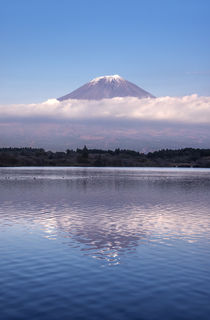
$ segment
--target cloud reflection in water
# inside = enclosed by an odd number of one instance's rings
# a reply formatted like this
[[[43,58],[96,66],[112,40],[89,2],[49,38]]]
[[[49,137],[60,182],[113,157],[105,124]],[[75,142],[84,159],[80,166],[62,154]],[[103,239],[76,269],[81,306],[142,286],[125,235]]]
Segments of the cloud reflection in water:
[[[203,237],[210,234],[210,201],[208,195],[208,191],[210,187],[210,170],[183,170],[169,169],[165,170],[151,169],[77,169],[73,168],[65,169],[41,169],[1,169],[1,193],[2,207],[1,211],[2,225],[7,223],[24,225],[30,231],[40,229],[48,239],[60,240],[64,243],[79,249],[84,254],[114,264],[118,264],[123,255],[136,252],[144,244],[172,246],[177,241],[182,241],[190,243],[202,241]]]

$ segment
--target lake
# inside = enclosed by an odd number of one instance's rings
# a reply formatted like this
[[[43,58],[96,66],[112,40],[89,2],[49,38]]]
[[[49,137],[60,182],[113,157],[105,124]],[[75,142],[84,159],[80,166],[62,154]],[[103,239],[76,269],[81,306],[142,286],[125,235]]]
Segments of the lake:
[[[27,320],[31,319],[68,320],[80,319],[91,320],[98,319],[136,320],[159,319],[164,320],[172,319],[207,320],[210,316],[210,169],[143,168],[0,168],[0,320],[14,319]]]

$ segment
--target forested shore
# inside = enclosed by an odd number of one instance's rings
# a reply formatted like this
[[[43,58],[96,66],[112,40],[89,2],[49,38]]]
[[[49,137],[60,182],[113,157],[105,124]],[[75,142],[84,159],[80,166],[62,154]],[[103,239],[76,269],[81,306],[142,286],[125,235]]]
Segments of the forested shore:
[[[147,153],[147,154],[125,149],[106,150],[96,149],[88,149],[85,145],[84,148],[73,150],[68,149],[64,152],[58,152],[46,151],[41,148],[30,148],[26,147],[22,148],[0,148],[0,167],[21,166],[69,166],[114,167],[205,167],[210,168],[210,149],[206,149],[186,148],[174,150],[170,149],[165,149]]]

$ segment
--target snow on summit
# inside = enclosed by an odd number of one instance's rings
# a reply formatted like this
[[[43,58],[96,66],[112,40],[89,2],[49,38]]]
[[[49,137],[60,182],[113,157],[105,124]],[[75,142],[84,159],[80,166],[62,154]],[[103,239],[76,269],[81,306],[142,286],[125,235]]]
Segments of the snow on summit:
[[[108,82],[117,81],[117,82],[124,81],[126,81],[123,78],[118,75],[105,75],[107,76],[102,76],[95,78],[89,82],[91,83],[95,83],[101,80],[104,80]]]
[[[145,98],[155,98],[153,95],[134,84],[126,80],[118,75],[105,75],[107,76],[102,76],[95,78],[81,87],[70,93],[57,99],[61,101],[72,99],[95,100],[108,99],[116,97],[136,97],[140,99]]]

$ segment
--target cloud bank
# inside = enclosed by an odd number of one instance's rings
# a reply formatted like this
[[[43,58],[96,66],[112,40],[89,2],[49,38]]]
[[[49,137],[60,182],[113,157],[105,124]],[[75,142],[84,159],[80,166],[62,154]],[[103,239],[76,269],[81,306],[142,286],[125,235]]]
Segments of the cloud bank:
[[[90,148],[94,148],[113,149],[117,147],[134,149],[141,151],[148,151],[166,148],[197,147],[205,148],[210,147],[210,97],[200,97],[195,95],[180,97],[162,97],[154,99],[141,99],[129,97],[121,98],[106,99],[98,101],[76,100],[71,100],[60,102],[55,99],[51,99],[43,103],[31,104],[0,105],[0,147],[21,146],[41,147],[54,150],[64,150],[68,148],[74,148],[81,147],[85,144]]]
[[[69,120],[102,119],[138,120],[153,121],[163,121],[187,123],[201,123],[210,124],[210,97],[202,97],[195,95],[179,97],[162,97],[154,99],[147,98],[145,99],[140,99],[132,97],[121,98],[105,99],[99,101],[77,100],[69,100],[61,102],[55,99],[51,99],[46,102],[35,104],[0,105],[0,118],[9,120],[20,119],[46,119]]]

